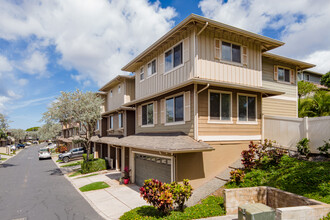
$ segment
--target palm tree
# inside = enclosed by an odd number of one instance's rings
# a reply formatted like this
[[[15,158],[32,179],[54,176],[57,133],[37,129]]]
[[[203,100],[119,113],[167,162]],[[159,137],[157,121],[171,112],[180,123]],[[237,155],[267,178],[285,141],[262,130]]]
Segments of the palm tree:
[[[330,114],[330,92],[320,90],[316,92],[312,98],[308,98],[302,99],[298,102],[298,107],[299,117],[312,117],[325,116],[329,116]]]

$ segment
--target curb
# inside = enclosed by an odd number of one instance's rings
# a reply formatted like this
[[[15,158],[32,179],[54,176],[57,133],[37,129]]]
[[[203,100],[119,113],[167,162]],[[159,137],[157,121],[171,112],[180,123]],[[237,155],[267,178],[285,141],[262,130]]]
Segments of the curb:
[[[100,216],[106,220],[112,220],[112,219],[107,217],[91,200],[79,190],[80,189],[76,187],[76,186],[67,175],[62,172],[61,167],[59,167],[57,163],[53,160],[53,157],[52,159],[55,164],[60,170],[63,175],[71,184],[82,197],[88,202],[91,206]]]

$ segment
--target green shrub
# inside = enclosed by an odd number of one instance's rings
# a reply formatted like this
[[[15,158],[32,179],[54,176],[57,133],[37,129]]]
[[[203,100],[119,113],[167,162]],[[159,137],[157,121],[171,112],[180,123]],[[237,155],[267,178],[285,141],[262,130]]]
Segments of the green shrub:
[[[310,153],[309,143],[309,139],[305,138],[304,138],[298,142],[296,146],[298,151],[300,155],[305,155],[308,159],[308,157]]]
[[[239,185],[243,182],[244,182],[244,178],[245,174],[244,170],[240,169],[235,169],[237,170],[233,170],[230,172],[230,176],[231,182],[235,182],[238,186]]]
[[[327,156],[328,158],[329,156],[330,142],[330,138],[328,142],[324,141],[325,144],[322,146],[318,148],[318,149],[320,153],[320,154],[324,155],[323,154]]]
[[[92,159],[94,160],[86,161],[85,159],[81,165],[81,169],[83,174],[88,173],[94,172],[107,169],[107,164],[106,160],[102,159]]]
[[[192,193],[192,188],[190,184],[188,179],[184,179],[183,182],[183,184],[179,184],[176,182],[172,182],[170,186],[170,190],[172,194],[174,201],[174,203],[178,205],[179,210],[183,211],[185,201],[189,199],[191,197]]]
[[[93,160],[94,159],[94,155],[93,154],[89,154],[89,160]],[[83,160],[86,161],[87,159],[87,154],[83,154]]]
[[[330,212],[326,215],[328,216],[325,216],[319,220],[330,220]]]

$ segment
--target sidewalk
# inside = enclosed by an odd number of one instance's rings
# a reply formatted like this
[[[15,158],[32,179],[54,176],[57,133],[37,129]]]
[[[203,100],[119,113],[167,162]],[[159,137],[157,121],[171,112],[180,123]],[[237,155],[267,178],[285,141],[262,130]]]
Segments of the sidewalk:
[[[16,150],[16,154],[12,154],[12,152],[10,155],[4,154],[0,154],[0,159],[1,157],[0,164],[7,162],[10,158],[14,157],[19,154],[22,150],[25,150],[23,149],[18,149],[20,150]],[[24,148],[29,148],[27,147],[26,147]],[[3,160],[4,159],[6,160]]]
[[[108,170],[104,171],[95,172],[96,175],[88,177],[83,177],[91,174],[75,176],[77,177],[68,177],[68,173],[64,175],[72,184],[76,189],[103,218],[108,219],[117,219],[121,216],[126,212],[137,207],[142,206],[148,204],[139,196],[139,187],[134,184],[124,185],[120,185],[117,180],[121,174],[119,171]],[[107,183],[110,187],[109,188],[85,192],[81,192],[79,188],[85,185],[99,181],[103,181]],[[61,170],[62,171],[67,172],[67,169],[60,168],[60,164],[56,162],[57,158],[53,157],[52,159]]]

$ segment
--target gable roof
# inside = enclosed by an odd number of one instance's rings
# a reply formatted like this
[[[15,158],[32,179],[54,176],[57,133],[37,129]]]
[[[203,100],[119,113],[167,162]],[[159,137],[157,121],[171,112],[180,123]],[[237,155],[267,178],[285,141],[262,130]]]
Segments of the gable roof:
[[[135,67],[139,62],[142,58],[149,54],[152,50],[156,49],[158,46],[166,41],[181,29],[193,22],[197,23],[197,22],[205,24],[206,22],[210,26],[217,28],[248,37],[257,41],[261,42],[264,48],[264,51],[270,50],[280,46],[284,45],[284,43],[280,41],[267,37],[257,34],[235,27],[213,20],[194,14],[190,14],[190,15],[173,28],[141,53],[132,60],[126,65],[122,69],[123,71],[127,71],[131,72],[135,71]]]
[[[266,57],[275,60],[280,61],[286,63],[292,64],[298,66],[301,70],[310,68],[315,67],[315,66],[316,65],[301,61],[286,57],[282,56],[267,52],[266,52],[261,55],[264,57]]]
[[[99,90],[99,91],[104,92],[108,91],[109,88],[113,87],[121,82],[123,82],[124,79],[135,79],[135,75],[119,75],[117,76],[107,83],[102,87]]]

